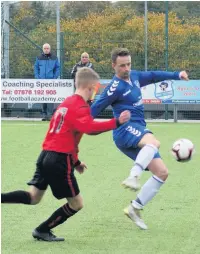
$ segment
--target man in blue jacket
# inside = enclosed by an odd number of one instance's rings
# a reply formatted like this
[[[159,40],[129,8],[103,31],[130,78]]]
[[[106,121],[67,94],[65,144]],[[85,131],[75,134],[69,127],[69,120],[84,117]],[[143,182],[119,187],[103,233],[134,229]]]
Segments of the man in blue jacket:
[[[43,46],[43,53],[39,56],[36,59],[34,67],[34,74],[36,79],[56,79],[59,77],[60,71],[60,65],[57,56],[51,54],[51,48],[49,44],[47,43],[46,42]],[[44,121],[49,120],[48,116],[51,116],[53,112],[53,104],[51,103],[45,103],[41,106],[43,106],[43,116],[42,121]]]
[[[131,70],[131,55],[127,48],[119,48],[112,51],[112,66],[115,72],[115,75],[109,85],[105,89],[98,100],[91,106],[92,115],[95,117],[108,106],[111,105],[113,109],[114,116],[118,117],[121,112],[128,109],[131,113],[131,117],[130,121],[113,131],[113,138],[116,145],[120,151],[130,158],[135,161],[128,178],[124,180],[122,184],[126,187],[136,191],[140,189],[139,179],[143,171],[148,168],[152,175],[142,187],[138,194],[136,199],[131,201],[131,204],[124,211],[129,218],[134,221],[137,226],[142,229],[147,229],[146,225],[140,216],[140,212],[150,200],[151,201],[165,182],[168,176],[168,170],[159,153],[160,142],[156,138],[150,130],[146,127],[146,123],[144,117],[144,108],[142,99],[141,88],[150,84],[166,80],[188,80],[188,74],[184,71],[176,72],[154,71],[141,71]]]

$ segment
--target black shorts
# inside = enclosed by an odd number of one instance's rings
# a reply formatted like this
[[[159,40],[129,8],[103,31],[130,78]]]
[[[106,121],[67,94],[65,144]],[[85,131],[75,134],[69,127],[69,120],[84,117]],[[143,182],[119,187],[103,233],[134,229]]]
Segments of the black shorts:
[[[36,165],[36,170],[32,180],[26,184],[31,185],[36,187],[41,190],[46,190],[49,184],[53,194],[57,199],[59,199],[70,197],[74,197],[80,193],[79,189],[78,184],[74,175],[74,168],[72,160],[72,156],[69,154],[59,153],[51,151],[42,151],[38,158]]]

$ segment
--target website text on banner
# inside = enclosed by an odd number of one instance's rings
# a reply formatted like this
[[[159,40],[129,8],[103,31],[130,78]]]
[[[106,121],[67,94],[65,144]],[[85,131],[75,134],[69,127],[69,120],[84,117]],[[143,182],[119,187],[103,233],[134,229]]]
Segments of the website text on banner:
[[[200,104],[200,80],[181,81],[167,80],[169,81],[164,81],[149,85],[141,89],[142,93],[143,103],[146,104],[196,104]],[[101,80],[101,82],[100,89],[96,97],[97,99],[99,95],[103,90],[111,81],[112,80]]]
[[[48,103],[61,103],[66,97],[70,96],[74,93],[73,89],[73,79],[51,79],[53,80],[45,79],[7,79],[1,79],[1,102],[4,103],[39,103],[43,102]]]

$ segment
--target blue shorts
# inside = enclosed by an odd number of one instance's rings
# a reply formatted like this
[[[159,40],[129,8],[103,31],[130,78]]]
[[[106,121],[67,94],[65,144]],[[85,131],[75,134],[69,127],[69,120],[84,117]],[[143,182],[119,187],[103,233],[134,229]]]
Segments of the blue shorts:
[[[134,160],[135,160],[141,148],[138,148],[138,144],[144,135],[148,133],[153,133],[148,129],[147,129],[145,125],[142,125],[138,123],[129,121],[113,131],[113,139],[115,143],[119,150],[125,154],[130,158]],[[156,153],[154,157],[155,158],[160,158],[160,154]]]

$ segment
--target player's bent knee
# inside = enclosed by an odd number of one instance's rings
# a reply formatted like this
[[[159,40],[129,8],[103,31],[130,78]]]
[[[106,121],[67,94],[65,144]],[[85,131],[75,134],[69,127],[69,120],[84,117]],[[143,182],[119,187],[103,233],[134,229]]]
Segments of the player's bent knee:
[[[154,136],[146,134],[138,144],[138,145],[140,148],[146,145],[151,145],[157,148],[158,150],[160,147],[160,141],[155,138]]]
[[[78,211],[82,209],[83,207],[83,200],[81,196],[79,195],[73,198],[68,198],[68,201],[69,205],[73,210]]]
[[[69,204],[72,209],[76,211],[80,211],[83,207],[83,202],[76,202],[78,203]]]
[[[82,198],[78,200],[79,201],[75,203],[76,209],[74,209],[78,211],[81,210],[83,207],[83,199]]]
[[[40,202],[42,198],[43,197],[33,196],[31,194],[31,205],[37,205],[39,202],[40,204]]]
[[[41,200],[45,192],[45,190],[41,190],[34,186],[31,186],[29,190],[29,192],[31,199],[31,205],[35,205],[39,203],[40,203]]]
[[[161,169],[163,170],[158,171],[157,175],[161,180],[166,181],[168,177],[168,169],[166,168]]]
[[[153,139],[152,145],[156,146],[159,150],[160,146],[160,141],[156,139],[154,141]]]
[[[39,200],[31,200],[31,205],[37,205],[40,201],[41,200],[37,201]]]
[[[30,192],[31,200],[31,205],[37,205],[39,202],[40,204],[40,202],[42,198],[42,196],[38,195],[36,195]]]
[[[83,209],[83,203],[79,203],[77,206],[77,209],[76,210],[78,211],[82,209]]]

